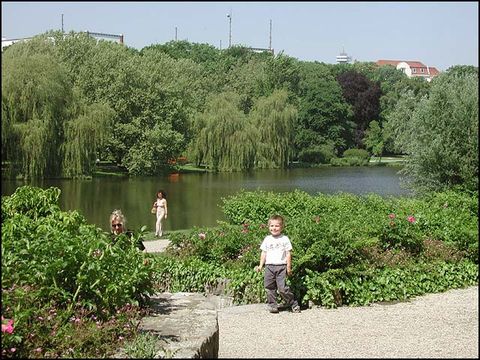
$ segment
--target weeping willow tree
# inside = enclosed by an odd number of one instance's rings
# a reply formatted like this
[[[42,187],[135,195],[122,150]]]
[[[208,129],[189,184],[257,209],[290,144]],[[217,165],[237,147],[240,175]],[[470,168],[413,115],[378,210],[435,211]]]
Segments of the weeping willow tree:
[[[192,151],[197,165],[203,164],[216,171],[236,171],[245,170],[253,168],[255,159],[255,145],[257,136],[257,132],[243,112],[239,109],[240,99],[238,95],[231,93],[227,94],[221,94],[212,98],[206,105],[206,110],[198,116],[196,120],[198,135],[192,144]]]
[[[55,175],[59,173],[61,165],[59,147],[63,133],[62,124],[67,114],[66,108],[71,101],[71,91],[65,70],[58,63],[52,55],[44,54],[37,54],[14,56],[7,50],[2,56],[2,161],[9,161],[17,165],[19,172],[25,177],[38,177]]]
[[[257,142],[256,167],[261,168],[284,168],[288,166],[293,142],[293,134],[294,124],[297,118],[297,111],[294,106],[288,104],[288,94],[286,90],[276,90],[268,97],[258,99],[250,115],[255,128],[259,131]]]
[[[11,175],[26,178],[55,177],[65,173],[71,176],[83,174],[91,169],[91,160],[96,158],[94,153],[104,136],[106,125],[111,117],[111,110],[102,105],[87,105],[80,102],[80,96],[72,91],[72,85],[65,67],[60,63],[51,47],[55,46],[50,40],[41,37],[25,43],[14,44],[2,53],[2,162],[10,164]]]
[[[95,104],[88,105],[81,99],[80,94],[75,91],[76,104],[72,114],[72,118],[64,122],[64,141],[62,145],[63,161],[63,175],[67,177],[77,177],[91,174],[94,168],[96,159],[101,148],[105,143],[108,131],[111,127],[114,115],[114,111],[107,105],[94,103]]]

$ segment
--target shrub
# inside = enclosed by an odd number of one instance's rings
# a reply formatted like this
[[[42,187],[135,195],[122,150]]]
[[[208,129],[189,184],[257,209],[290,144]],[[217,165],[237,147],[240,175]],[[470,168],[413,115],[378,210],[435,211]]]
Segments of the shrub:
[[[352,158],[356,157],[365,160],[369,160],[370,156],[370,155],[367,150],[363,149],[348,149],[344,151],[343,156],[345,158]]]
[[[332,270],[322,273],[308,271],[305,280],[307,291],[304,300],[330,308],[344,304],[349,305],[366,305],[373,302],[384,301],[405,300],[411,297],[427,293],[440,292],[452,288],[456,288],[474,285],[478,283],[478,266],[468,261],[464,260],[459,262],[451,263],[441,261],[429,263],[419,263],[404,267],[367,268],[361,267],[351,267],[339,270]]]
[[[368,160],[357,157],[349,157],[345,158],[332,158],[329,163],[333,166],[364,166],[368,165]]]
[[[311,148],[303,149],[299,154],[299,160],[304,163],[323,164],[328,164],[332,158],[336,157],[333,145],[323,144],[324,145],[316,146]]]
[[[140,232],[133,240],[124,236],[113,245],[108,235],[95,226],[86,224],[84,217],[77,212],[61,212],[57,204],[61,190],[54,188],[44,190],[34,187],[27,186],[18,188],[12,196],[2,197],[2,317],[15,320],[15,336],[2,337],[2,349],[16,346],[19,356],[27,356],[31,350],[37,347],[39,341],[45,341],[47,346],[61,346],[47,339],[32,338],[29,334],[41,333],[47,336],[52,331],[70,333],[68,319],[79,314],[87,314],[96,317],[102,321],[115,314],[118,309],[128,304],[139,305],[153,290],[153,269],[148,264],[148,255],[137,250],[136,245]],[[49,317],[53,319],[48,324],[43,320]],[[49,311],[55,311],[55,318]]]

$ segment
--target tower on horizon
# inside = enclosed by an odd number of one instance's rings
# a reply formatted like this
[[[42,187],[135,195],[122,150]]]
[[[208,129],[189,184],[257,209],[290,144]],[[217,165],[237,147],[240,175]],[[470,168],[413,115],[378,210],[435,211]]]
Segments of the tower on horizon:
[[[343,50],[340,54],[336,56],[336,59],[337,63],[341,64],[350,63],[352,59],[345,51],[344,48]]]

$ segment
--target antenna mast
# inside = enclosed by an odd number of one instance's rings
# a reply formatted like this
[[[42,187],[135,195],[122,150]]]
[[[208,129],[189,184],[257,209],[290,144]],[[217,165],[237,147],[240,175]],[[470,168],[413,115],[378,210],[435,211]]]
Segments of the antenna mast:
[[[231,9],[230,12],[227,16],[229,19],[229,49],[231,46],[231,28],[232,18]]]
[[[270,28],[269,43],[269,48],[271,51],[272,47],[272,21],[270,18]]]

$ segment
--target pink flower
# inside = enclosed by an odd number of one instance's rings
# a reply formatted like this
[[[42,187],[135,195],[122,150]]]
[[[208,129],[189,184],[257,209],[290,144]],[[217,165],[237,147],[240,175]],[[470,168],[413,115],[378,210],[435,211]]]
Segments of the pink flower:
[[[416,220],[414,216],[408,216],[407,220],[409,221],[407,222],[414,223]]]
[[[204,233],[199,233],[198,235],[201,240],[204,240],[206,238],[206,234]]]
[[[393,219],[397,216],[393,213],[391,213],[388,215],[390,219]]]
[[[7,320],[7,324],[3,324],[2,322],[2,333],[7,333],[12,334],[14,330],[14,325],[13,327],[14,322],[13,319],[5,319]]]
[[[34,350],[37,352],[41,352],[42,350],[43,349],[39,347]]]

